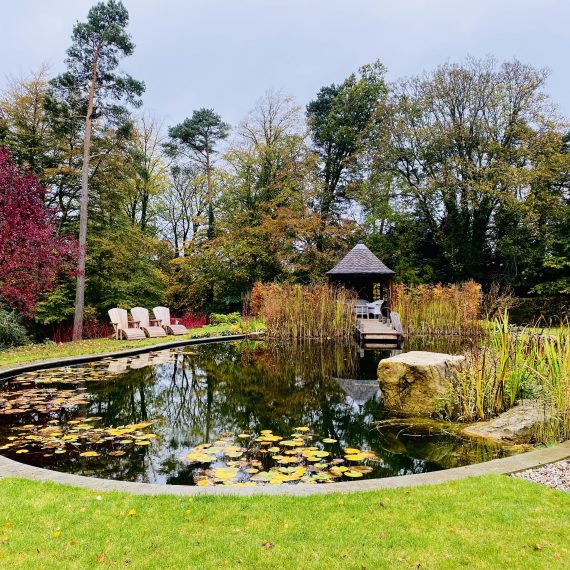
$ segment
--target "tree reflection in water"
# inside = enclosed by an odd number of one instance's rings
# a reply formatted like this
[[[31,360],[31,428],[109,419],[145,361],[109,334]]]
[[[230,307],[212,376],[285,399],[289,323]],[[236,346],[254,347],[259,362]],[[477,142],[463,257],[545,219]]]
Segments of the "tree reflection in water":
[[[400,434],[376,428],[375,421],[386,418],[375,376],[379,360],[390,354],[380,351],[366,351],[362,359],[355,345],[326,343],[272,344],[256,341],[241,341],[187,347],[170,351],[159,351],[132,358],[109,361],[109,371],[115,374],[104,381],[86,382],[76,387],[86,389],[91,405],[63,415],[65,420],[84,415],[99,415],[104,426],[118,426],[153,420],[155,433],[160,437],[149,447],[132,449],[123,457],[80,458],[76,453],[45,458],[39,453],[26,455],[25,462],[70,472],[124,480],[186,484],[193,483],[191,470],[184,458],[191,448],[200,443],[214,441],[226,432],[271,429],[274,433],[287,436],[298,426],[308,426],[319,438],[328,437],[338,440],[336,452],[340,454],[343,447],[370,449],[383,459],[369,476],[381,477],[440,469],[496,456],[500,450],[475,446],[461,442],[440,434],[412,433],[409,429]],[[10,416],[2,417],[0,412],[0,438],[7,436],[15,423],[44,422],[51,418]]]

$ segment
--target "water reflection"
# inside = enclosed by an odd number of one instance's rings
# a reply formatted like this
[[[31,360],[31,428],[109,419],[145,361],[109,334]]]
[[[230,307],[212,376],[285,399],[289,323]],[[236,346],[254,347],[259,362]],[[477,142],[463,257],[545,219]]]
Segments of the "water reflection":
[[[361,357],[356,345],[309,343],[298,345],[267,344],[259,341],[239,341],[153,352],[134,357],[104,361],[98,364],[107,373],[88,381],[84,376],[73,385],[74,374],[86,367],[76,367],[65,375],[65,388],[81,390],[90,403],[45,414],[30,410],[10,415],[3,414],[0,400],[0,444],[20,425],[45,423],[56,418],[64,422],[79,416],[100,416],[102,426],[116,426],[155,420],[154,431],[160,437],[148,447],[131,449],[124,457],[110,457],[102,451],[99,458],[85,458],[73,453],[45,458],[40,450],[13,457],[32,464],[75,473],[125,480],[181,484],[193,484],[192,470],[183,458],[196,444],[214,441],[226,432],[238,433],[249,430],[271,429],[276,434],[289,435],[297,425],[309,426],[320,438],[327,437],[338,440],[338,454],[345,446],[372,450],[383,459],[369,476],[380,477],[435,470],[490,458],[503,452],[432,432],[415,433],[413,429],[401,430],[378,430],[375,422],[386,418],[376,379],[377,362],[390,355],[384,351],[366,351]],[[4,393],[23,387],[14,379],[4,384]],[[30,390],[41,384],[43,371],[31,378]]]

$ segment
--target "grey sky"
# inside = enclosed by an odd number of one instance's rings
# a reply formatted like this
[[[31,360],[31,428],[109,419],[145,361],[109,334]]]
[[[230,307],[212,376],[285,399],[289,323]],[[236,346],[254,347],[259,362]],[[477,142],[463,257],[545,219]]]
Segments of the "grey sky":
[[[213,107],[230,123],[237,123],[268,88],[275,88],[293,96],[304,106],[323,85],[340,81],[361,65],[378,58],[387,66],[389,79],[415,74],[444,62],[461,60],[468,54],[483,56],[490,54],[501,60],[516,57],[526,63],[552,69],[547,91],[565,115],[570,117],[570,60],[566,49],[570,16],[570,0],[174,0],[125,0],[131,19],[130,31],[136,44],[135,54],[123,62],[124,69],[147,84],[143,107],[171,124],[178,122],[198,107]],[[0,89],[5,86],[7,76],[24,74],[48,62],[54,74],[61,71],[73,24],[84,17],[95,0],[2,0],[0,15]]]

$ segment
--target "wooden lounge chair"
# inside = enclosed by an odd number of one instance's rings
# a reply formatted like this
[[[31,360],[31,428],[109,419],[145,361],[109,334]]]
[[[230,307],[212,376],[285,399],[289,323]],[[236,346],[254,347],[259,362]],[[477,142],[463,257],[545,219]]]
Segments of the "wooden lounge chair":
[[[165,330],[167,334],[178,335],[182,335],[188,332],[187,328],[183,325],[180,324],[178,319],[171,319],[169,309],[165,307],[156,307],[153,309],[154,317],[162,321],[162,326]]]
[[[131,315],[133,316],[134,320],[139,322],[139,327],[143,330],[147,337],[165,337],[167,334],[165,329],[161,325],[161,321],[159,318],[151,319],[149,317],[149,313],[148,309],[140,307],[131,308]]]
[[[116,339],[139,340],[146,338],[143,330],[138,327],[139,323],[135,321],[129,321],[126,309],[114,308],[108,311],[109,316],[113,325]]]

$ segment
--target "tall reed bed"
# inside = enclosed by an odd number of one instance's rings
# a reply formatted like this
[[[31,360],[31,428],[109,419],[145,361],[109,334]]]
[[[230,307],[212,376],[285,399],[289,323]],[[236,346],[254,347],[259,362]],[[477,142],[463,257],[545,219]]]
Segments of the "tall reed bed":
[[[488,419],[512,407],[521,399],[534,399],[543,402],[546,421],[535,435],[536,442],[566,439],[570,437],[570,327],[562,326],[552,335],[537,335],[532,328],[513,330],[509,325],[508,314],[506,311],[501,317],[491,322],[489,334],[466,355],[466,364],[456,373],[452,383],[449,416],[465,421],[475,421]]]
[[[349,292],[341,288],[334,288],[328,285],[305,285],[263,284],[258,282],[254,286],[251,295],[251,309],[254,314],[261,316],[265,319],[268,336],[294,340],[307,338],[320,339],[336,339],[349,338],[354,335],[356,321],[353,308],[354,296]]]
[[[548,421],[537,434],[538,441],[563,440],[570,439],[570,328],[562,326],[556,334],[544,337],[534,370],[543,392],[543,397],[547,410]]]
[[[395,285],[393,289],[392,309],[398,312],[407,334],[449,335],[472,336],[480,332],[480,318],[482,298],[481,286],[474,282],[470,281],[462,284],[446,286],[439,285],[421,285],[413,287],[408,287],[402,284]]]

